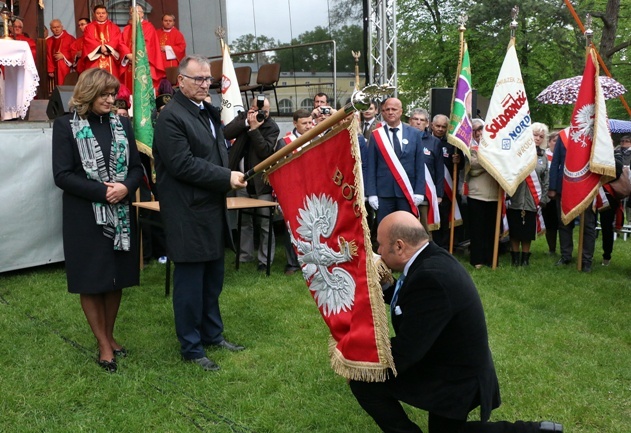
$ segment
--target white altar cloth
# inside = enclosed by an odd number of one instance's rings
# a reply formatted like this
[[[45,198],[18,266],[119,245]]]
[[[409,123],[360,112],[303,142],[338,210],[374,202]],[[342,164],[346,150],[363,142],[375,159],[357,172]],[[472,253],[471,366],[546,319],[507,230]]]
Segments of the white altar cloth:
[[[33,57],[28,43],[24,41],[4,40],[0,39],[0,65],[4,66],[4,88],[0,96],[3,96],[3,101],[0,102],[2,120],[14,119],[19,117],[25,118],[31,102],[36,95],[39,82],[39,77]]]

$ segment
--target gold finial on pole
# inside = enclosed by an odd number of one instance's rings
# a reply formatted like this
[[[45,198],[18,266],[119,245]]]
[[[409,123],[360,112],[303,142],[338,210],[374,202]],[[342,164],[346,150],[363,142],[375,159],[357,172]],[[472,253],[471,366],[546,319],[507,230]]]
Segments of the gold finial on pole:
[[[4,34],[2,38],[6,40],[10,40],[14,39],[9,35],[9,30],[8,23],[11,18],[12,14],[12,12],[4,5],[1,10],[0,13],[4,23],[3,27],[4,29]]]
[[[215,34],[218,38],[223,40],[226,36],[226,32],[224,28],[223,27],[219,27],[215,30]]]
[[[515,38],[515,34],[518,24],[517,20],[519,12],[519,8],[516,4],[511,10],[511,14],[512,20],[510,24],[511,34],[511,39]]]
[[[585,25],[585,34],[584,32],[586,39],[586,47],[587,47],[591,46],[592,42],[593,33],[592,26],[592,18],[591,14],[588,13],[586,16]]]
[[[351,51],[355,61],[355,89],[358,90],[360,89],[359,67],[359,59],[361,55],[362,54],[358,51]]]
[[[468,20],[468,16],[467,14],[463,12],[458,19],[459,25],[459,29],[457,29],[461,32],[464,32],[466,29],[465,24],[466,24]]]

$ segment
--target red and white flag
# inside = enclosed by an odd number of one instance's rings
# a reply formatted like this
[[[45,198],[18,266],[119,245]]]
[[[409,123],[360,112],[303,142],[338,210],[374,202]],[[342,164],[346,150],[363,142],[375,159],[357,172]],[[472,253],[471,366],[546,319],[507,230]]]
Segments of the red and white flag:
[[[222,123],[226,125],[232,121],[239,111],[246,111],[244,107],[233,63],[231,59],[228,45],[220,38],[222,49],[223,59],[222,63],[221,94],[222,101],[221,118]],[[210,71],[215,73],[218,71]]]
[[[425,198],[428,203],[427,224],[430,231],[438,230],[440,227],[440,216],[438,199],[434,182],[428,168],[425,163],[425,181],[426,179]]]
[[[507,194],[512,196],[519,185],[535,168],[537,159],[536,148],[531,128],[531,121],[528,101],[515,48],[515,41],[511,40],[492,95],[478,151],[478,158],[481,164],[495,179]]]
[[[601,185],[615,178],[615,163],[612,140],[610,134],[604,98],[598,77],[599,69],[596,59],[595,48],[590,47],[587,56],[585,68],[577,100],[574,109],[566,142],[566,156],[562,183],[561,206],[561,217],[564,224],[568,224],[591,204]]]
[[[332,131],[325,136],[327,140],[309,143],[298,153],[291,154],[281,163],[269,170],[267,177],[275,192],[308,288],[332,336],[330,345],[331,365],[336,373],[350,379],[368,381],[385,381],[389,369],[396,371],[390,349],[388,318],[373,257],[369,229],[366,222],[356,121],[352,121],[353,128]]]

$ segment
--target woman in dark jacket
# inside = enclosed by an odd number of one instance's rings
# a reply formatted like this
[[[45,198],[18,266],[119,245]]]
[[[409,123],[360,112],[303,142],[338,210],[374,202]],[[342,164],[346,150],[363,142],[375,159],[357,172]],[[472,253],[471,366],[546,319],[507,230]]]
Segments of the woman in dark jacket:
[[[139,269],[136,225],[131,203],[143,174],[132,128],[128,119],[115,115],[114,100],[120,84],[116,78],[103,69],[90,69],[81,74],[69,104],[73,112],[55,120],[53,131],[53,174],[56,185],[63,190],[63,235],[68,291],[79,294],[82,308],[98,344],[99,351],[98,364],[109,372],[117,371],[116,356],[126,356],[127,352],[114,338],[113,332],[122,294],[122,288],[139,284]]]

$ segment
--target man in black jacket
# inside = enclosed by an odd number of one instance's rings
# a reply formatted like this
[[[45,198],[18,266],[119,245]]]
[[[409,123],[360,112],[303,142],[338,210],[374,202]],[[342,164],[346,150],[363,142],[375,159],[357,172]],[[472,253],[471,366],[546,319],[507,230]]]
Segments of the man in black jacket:
[[[219,366],[207,358],[203,346],[214,346],[234,351],[243,350],[244,347],[225,341],[218,301],[222,289],[224,276],[224,251],[226,246],[233,246],[227,220],[226,195],[230,190],[246,187],[242,173],[228,169],[228,154],[222,132],[218,110],[204,101],[212,78],[208,60],[200,56],[187,56],[180,62],[178,80],[179,90],[157,119],[153,148],[162,217],[165,229],[168,256],[175,263],[173,301],[176,332],[181,345],[182,358],[199,364],[204,370],[218,370]]]
[[[487,422],[493,409],[500,405],[499,387],[489,346],[483,307],[474,283],[465,269],[452,255],[429,240],[428,235],[420,223],[411,213],[400,211],[388,214],[378,227],[379,255],[392,270],[403,272],[397,284],[385,290],[384,296],[391,309],[392,324],[396,334],[391,340],[392,353],[398,375],[389,377],[385,382],[370,382],[350,381],[350,387],[361,406],[376,422],[384,432],[399,433],[422,433],[421,429],[408,418],[400,403],[402,401],[429,412],[428,427],[429,433],[460,433],[467,432],[526,433],[562,431],[562,425],[550,422]],[[480,405],[480,422],[467,422],[468,413]]]
[[[235,140],[229,151],[229,169],[248,171],[274,153],[274,149],[280,132],[278,125],[269,116],[270,107],[268,98],[264,98],[261,109],[259,109],[256,98],[252,100],[250,108],[247,113],[241,112],[224,128],[224,135],[227,140]],[[268,238],[271,235],[271,256],[268,263],[273,263],[275,247],[274,233],[270,232],[267,218],[259,218],[260,240],[258,254],[258,267],[259,271],[265,271],[268,260],[267,254]],[[242,262],[254,261],[254,231],[251,217],[244,215],[242,222],[240,245],[241,255],[238,259]],[[249,184],[247,190],[237,191],[237,196],[272,201],[272,187],[263,180],[262,176],[255,176]],[[269,216],[270,208],[257,208],[257,213],[263,217]]]

